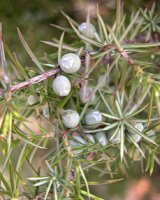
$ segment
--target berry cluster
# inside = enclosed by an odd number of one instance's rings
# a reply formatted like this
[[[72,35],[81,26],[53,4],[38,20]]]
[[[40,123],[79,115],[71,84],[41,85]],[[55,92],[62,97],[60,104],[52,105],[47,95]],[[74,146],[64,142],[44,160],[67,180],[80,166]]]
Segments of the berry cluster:
[[[61,115],[62,123],[66,129],[73,130],[79,130],[79,125],[83,124],[84,128],[85,138],[83,138],[79,135],[73,136],[73,139],[70,139],[70,145],[72,148],[80,146],[80,147],[88,145],[88,141],[94,144],[97,142],[101,145],[104,146],[108,145],[109,143],[113,144],[120,143],[123,138],[127,134],[127,140],[130,142],[135,144],[141,141],[142,137],[141,134],[144,130],[144,125],[140,122],[135,122],[130,129],[129,125],[125,127],[123,136],[121,136],[121,132],[119,126],[120,125],[106,129],[107,131],[100,130],[99,132],[97,128],[102,127],[105,122],[103,115],[110,119],[111,115],[105,114],[101,112],[94,108],[85,111],[84,117],[81,118],[76,110],[71,109],[62,110]],[[61,70],[64,75],[58,74],[54,79],[52,85],[53,90],[56,95],[60,97],[64,97],[69,95],[71,91],[72,87],[72,83],[66,74],[71,75],[75,74],[81,69],[81,60],[80,56],[74,53],[67,53],[61,57],[58,64]],[[93,91],[93,85],[92,87],[85,83],[79,90],[79,99],[82,105],[86,105],[87,100],[89,105],[91,104],[95,104],[97,98],[95,93]],[[99,37],[94,26],[89,23],[83,23],[79,25],[78,29],[80,33],[88,38],[98,40]],[[101,88],[105,87],[108,83],[104,75],[100,75],[98,80],[98,84],[99,84]],[[28,104],[31,105],[35,104],[37,101],[37,97],[30,95],[28,99]],[[44,105],[42,110],[43,114],[46,118],[49,118],[49,110],[47,105],[48,104]],[[147,132],[148,137],[155,141],[156,137],[155,131],[152,130]],[[113,119],[120,120],[124,117],[121,116],[121,118],[113,117]],[[83,150],[75,150],[77,154],[82,152]],[[113,91],[115,86],[109,88]],[[91,96],[88,102],[87,98]],[[88,131],[87,129],[91,129]],[[135,133],[134,128],[136,131]]]

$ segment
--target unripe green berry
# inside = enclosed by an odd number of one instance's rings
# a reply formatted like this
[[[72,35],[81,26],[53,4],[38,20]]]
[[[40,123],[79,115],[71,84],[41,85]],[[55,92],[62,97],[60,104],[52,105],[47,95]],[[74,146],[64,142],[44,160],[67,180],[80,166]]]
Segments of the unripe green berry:
[[[112,130],[107,133],[108,139],[111,143],[119,143],[120,141],[120,131],[119,129],[114,137],[113,138],[114,132],[115,134],[116,129],[114,129]]]
[[[141,140],[141,136],[136,133],[129,133],[129,134],[135,142],[139,142]]]
[[[141,132],[144,130],[144,127],[142,123],[136,123],[134,127]]]
[[[78,28],[80,32],[89,38],[94,38],[95,36],[96,31],[95,27],[91,24],[88,24],[84,22],[85,23],[80,24]]]
[[[42,109],[43,116],[47,118],[48,120],[50,118],[49,107],[48,109],[48,104],[45,104]]]
[[[108,142],[105,132],[99,132],[95,134],[95,137],[98,142],[103,146],[105,146],[109,143]]]
[[[156,132],[153,130],[151,130],[147,132],[147,136],[151,138],[151,139],[155,141],[156,139]]]
[[[69,143],[72,148],[73,148],[73,152],[76,154],[81,154],[79,153],[83,152],[83,149],[78,149],[78,147],[82,147],[82,146],[86,145],[86,142],[81,136],[77,135],[76,136],[72,136],[73,139],[69,140]]]
[[[77,142],[78,143],[82,145],[86,145],[86,142],[81,136],[77,135],[76,136],[72,136]]]
[[[72,74],[78,71],[81,65],[81,61],[79,56],[77,54],[71,53],[67,53],[69,54],[65,54],[61,59],[59,64],[61,69],[66,73]]]
[[[62,122],[66,128],[75,128],[79,123],[80,119],[79,115],[76,111],[69,109],[67,110],[65,110],[62,114]]]
[[[57,76],[53,81],[52,86],[55,93],[60,96],[68,96],[68,95],[70,92],[71,88],[71,84],[68,78],[64,76],[60,75],[61,76]]]
[[[80,145],[76,142],[72,140],[69,140],[69,144],[71,147],[72,149],[73,147],[73,153],[77,155],[78,154],[82,153],[83,151],[83,149],[76,149],[81,146],[82,145]]]
[[[85,100],[89,97],[93,90],[93,88],[89,87],[87,87],[86,90],[85,97],[84,94],[84,89],[82,88],[80,88],[79,94],[81,103],[85,103]],[[90,101],[90,104],[94,103],[95,99],[96,95],[95,97],[95,94],[94,94]]]
[[[86,134],[86,137],[89,142],[95,144],[95,140],[93,136],[90,134]]]
[[[139,142],[140,141],[142,137],[131,129],[130,128],[126,129],[128,130],[129,134],[135,142]],[[144,128],[143,124],[141,123],[136,123],[134,126],[134,128],[138,130],[140,132],[142,132]]]
[[[37,96],[36,98],[34,95],[30,95],[27,100],[28,105],[32,105],[38,102]]]
[[[85,116],[85,123],[88,125],[93,125],[100,124],[102,121],[102,116],[100,112],[98,111],[93,111],[95,110],[88,112]]]

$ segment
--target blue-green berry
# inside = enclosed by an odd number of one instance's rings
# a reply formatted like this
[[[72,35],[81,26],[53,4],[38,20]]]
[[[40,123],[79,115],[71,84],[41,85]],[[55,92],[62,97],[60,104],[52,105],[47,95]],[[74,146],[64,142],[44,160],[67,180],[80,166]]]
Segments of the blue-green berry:
[[[96,31],[95,27],[91,24],[87,24],[85,21],[84,23],[80,24],[78,28],[81,33],[89,38],[94,38],[95,36]]]
[[[106,138],[106,133],[104,132],[97,132],[95,135],[96,140],[103,146],[106,146],[108,143],[107,136]]]
[[[86,125],[96,125],[101,123],[102,121],[102,116],[100,112],[98,111],[93,110],[89,112],[85,115],[84,121],[85,120]]]
[[[81,63],[80,57],[76,54],[72,53],[67,53],[69,54],[65,54],[60,60],[60,64],[59,62],[60,67],[62,70],[63,71],[66,73],[72,74],[77,72],[80,69]]]
[[[71,90],[71,84],[68,78],[62,75],[60,75],[56,77],[53,81],[52,86],[55,93],[59,96],[68,96]]]
[[[62,113],[62,122],[66,128],[74,128],[79,124],[80,120],[79,114],[75,111],[70,109],[66,110]]]

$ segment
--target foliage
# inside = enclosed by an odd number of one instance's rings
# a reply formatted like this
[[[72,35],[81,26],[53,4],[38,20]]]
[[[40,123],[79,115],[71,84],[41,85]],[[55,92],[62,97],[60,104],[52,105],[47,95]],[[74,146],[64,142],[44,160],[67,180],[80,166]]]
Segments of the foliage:
[[[13,199],[24,198],[33,199],[37,197],[44,199],[83,199],[87,198],[98,200],[103,199],[90,192],[90,185],[97,185],[113,183],[122,180],[130,162],[137,160],[142,164],[144,170],[152,174],[155,162],[160,163],[158,158],[160,141],[159,134],[160,100],[159,73],[159,36],[159,16],[155,14],[155,3],[149,11],[140,9],[135,13],[131,13],[128,23],[128,15],[122,15],[123,11],[122,2],[117,0],[116,15],[115,23],[111,26],[105,24],[97,9],[97,26],[94,38],[90,38],[80,32],[78,28],[78,23],[62,12],[72,28],[68,28],[52,25],[62,31],[61,39],[42,42],[58,49],[57,53],[45,54],[41,59],[37,59],[18,28],[18,34],[23,46],[33,62],[33,67],[28,68],[21,64],[16,56],[2,40],[2,27],[0,40],[1,62],[5,75],[1,78],[0,105],[1,116],[0,121],[0,144],[1,152],[0,193],[3,199]],[[82,65],[80,71],[75,74],[66,74],[60,69],[59,62],[63,54],[69,52],[75,53],[80,56]],[[52,80],[59,74],[67,76],[72,84],[72,89],[69,95],[65,97],[58,97],[52,90]],[[62,121],[61,115],[65,109],[72,109],[78,112],[81,120],[78,126],[72,129],[66,129]],[[97,125],[85,125],[84,116],[91,110],[99,110],[104,120]],[[106,139],[107,145],[102,145],[96,137],[96,132],[105,132],[107,138],[111,133],[111,138]],[[79,91],[82,87],[84,91],[84,102],[81,102]],[[65,34],[70,37],[71,44],[64,43]],[[96,141],[91,143],[86,134],[91,134]],[[96,173],[95,180],[90,180],[89,173]],[[92,91],[86,96],[86,88],[91,86]],[[88,11],[86,22],[90,26],[90,15]],[[119,171],[124,172],[122,178],[117,175]],[[11,61],[6,63],[5,52]],[[39,128],[37,133],[33,128],[36,124]],[[137,124],[143,126],[143,130],[137,129]],[[106,175],[107,179],[99,178],[101,174]],[[36,162],[36,157],[40,155],[40,163]],[[26,167],[29,169],[25,175],[24,172]],[[28,123],[32,119],[32,125]]]

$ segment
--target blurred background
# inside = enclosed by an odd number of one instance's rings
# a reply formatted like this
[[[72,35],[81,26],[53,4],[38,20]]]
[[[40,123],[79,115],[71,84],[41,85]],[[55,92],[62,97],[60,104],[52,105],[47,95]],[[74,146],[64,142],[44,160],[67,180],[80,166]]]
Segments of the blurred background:
[[[55,24],[66,27],[69,26],[63,15],[61,13],[62,10],[79,23],[83,22],[86,17],[87,9],[90,9],[92,23],[94,24],[96,20],[96,8],[98,3],[100,12],[106,23],[110,24],[114,21],[115,15],[115,0],[52,0],[38,1],[40,0],[0,0],[0,20],[3,25],[3,35],[4,39],[11,51],[16,53],[22,64],[26,64],[31,61],[27,54],[23,48],[17,34],[17,28],[18,26],[30,47],[37,57],[42,57],[45,52],[48,53],[56,52],[57,50],[46,45],[41,42],[43,40],[51,40],[55,38],[59,39],[61,32],[50,25],[51,24]],[[124,180],[114,184],[92,187],[91,188],[92,192],[107,200],[160,200],[160,180],[159,182],[160,171],[159,166],[155,166],[155,171],[151,177],[147,174],[141,172],[141,166],[135,162],[129,166],[129,171]],[[124,0],[124,4],[125,12],[129,13],[132,11],[136,12],[139,7],[150,7],[154,1],[152,0]],[[160,4],[159,0],[157,0],[158,5],[157,9],[159,9]]]
[[[53,38],[59,38],[61,31],[58,30],[49,25],[52,24],[57,24],[65,27],[69,26],[67,22],[61,13],[62,10],[67,13],[71,17],[80,23],[85,20],[86,16],[87,9],[90,9],[92,23],[96,22],[96,8],[98,3],[101,15],[106,23],[112,24],[115,16],[115,0],[52,0],[47,0],[43,1],[35,0],[0,0],[0,20],[3,25],[3,32],[5,40],[7,44],[11,50],[16,52],[22,59],[28,58],[26,53],[23,49],[19,40],[17,32],[17,26],[21,30],[22,34],[33,51],[38,57],[43,55],[47,51],[51,52],[54,49],[48,49],[50,48],[39,41],[44,40],[50,40]],[[125,12],[130,13],[131,11],[135,11],[142,6],[143,7],[150,7],[154,1],[152,0],[124,0],[124,4]],[[156,1],[159,2],[159,0]]]

